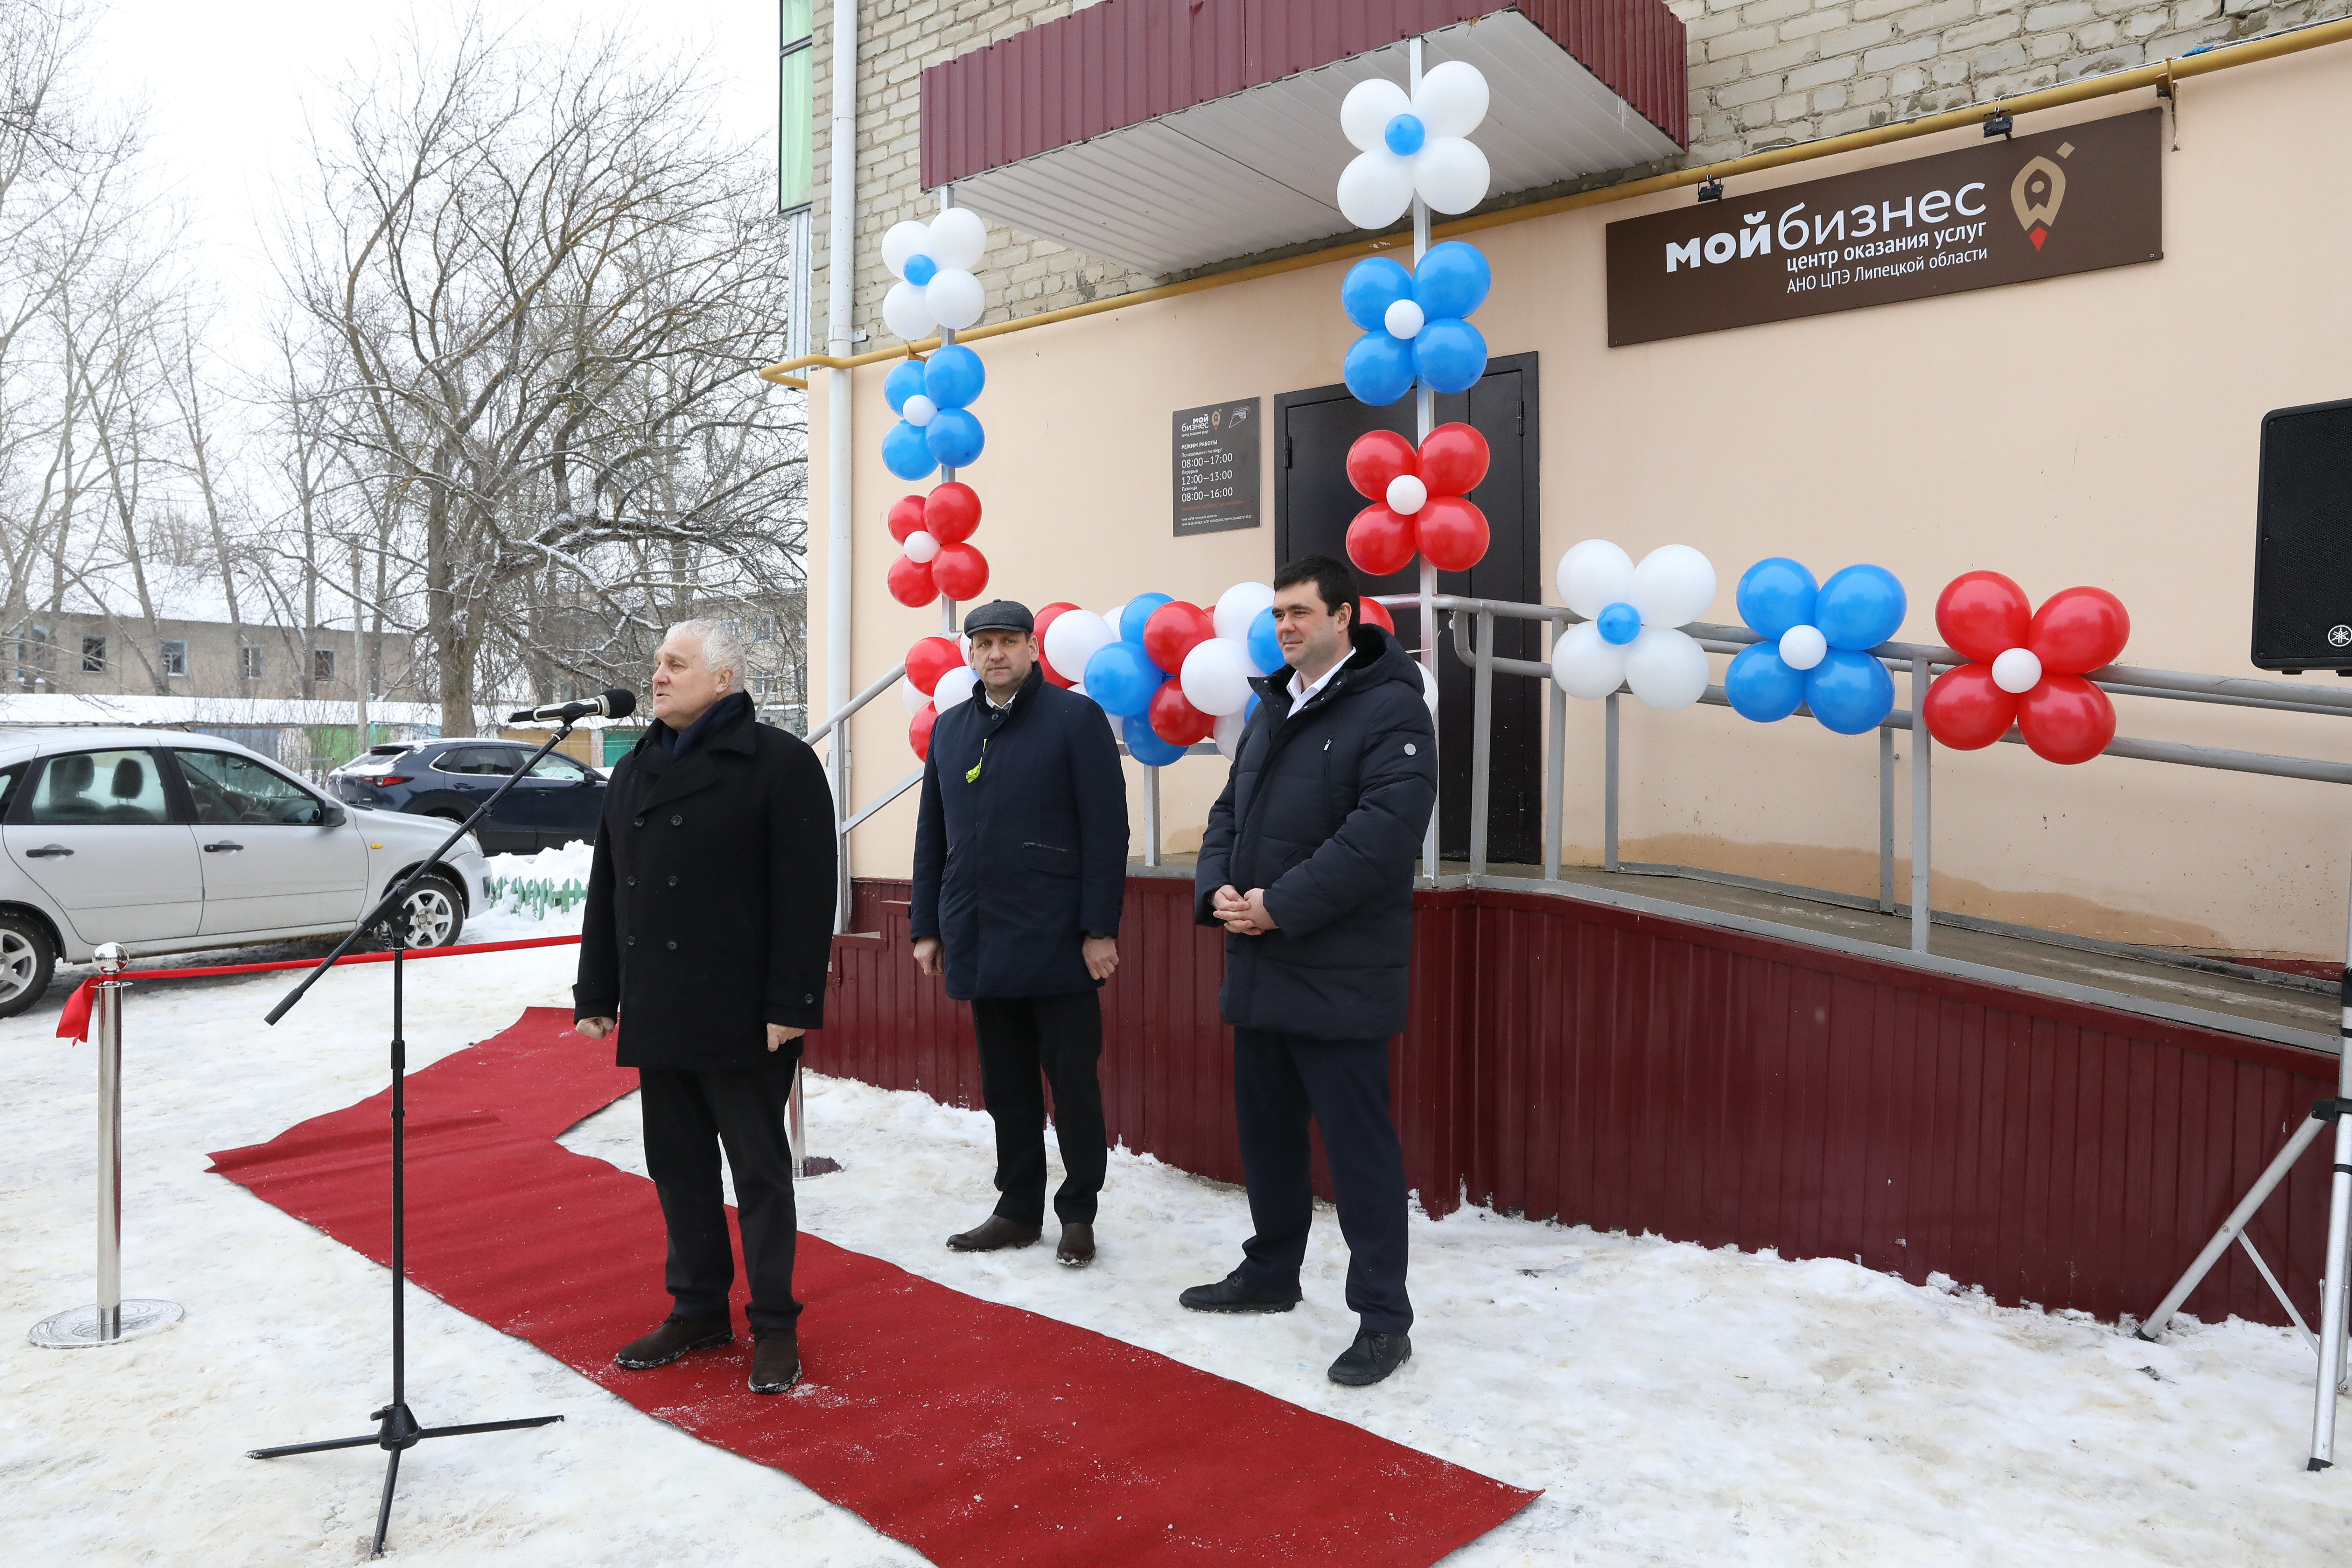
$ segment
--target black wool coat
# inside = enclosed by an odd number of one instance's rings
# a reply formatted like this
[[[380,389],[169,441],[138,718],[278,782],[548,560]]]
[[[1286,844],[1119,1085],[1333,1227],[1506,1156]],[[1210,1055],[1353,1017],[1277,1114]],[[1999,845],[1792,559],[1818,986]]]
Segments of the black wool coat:
[[[1098,987],[1087,970],[1080,948],[1087,931],[1116,936],[1123,903],[1129,836],[1124,774],[1103,710],[1089,700],[1047,683],[1033,668],[1007,714],[992,707],[982,689],[939,717],[932,731],[921,785],[910,910],[910,935],[941,939],[949,996],[960,1000],[1067,994]]]
[[[821,1027],[835,900],[835,816],[828,781],[813,750],[781,728],[760,724],[747,700],[732,721],[723,721],[682,758],[672,758],[652,731],[612,770],[595,843],[575,991],[575,1017],[616,1016],[618,1066],[661,1068],[751,1068],[795,1051],[767,1052],[765,1025]]]
[[[1334,1039],[1368,1039],[1393,1035],[1405,1026],[1412,938],[1412,875],[1436,795],[1434,733],[1418,667],[1387,632],[1370,626],[1353,629],[1353,652],[1294,717],[1287,669],[1254,681],[1262,700],[1244,730],[1225,788],[1211,811],[1196,870],[1196,919],[1213,925],[1213,895],[1228,883],[1243,893],[1260,888],[1278,930],[1256,936],[1228,934],[1221,1009],[1228,1025]]]

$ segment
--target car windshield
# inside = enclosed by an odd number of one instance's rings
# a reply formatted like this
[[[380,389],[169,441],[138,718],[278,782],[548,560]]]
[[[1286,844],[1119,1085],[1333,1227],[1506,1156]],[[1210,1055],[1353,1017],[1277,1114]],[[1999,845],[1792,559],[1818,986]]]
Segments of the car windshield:
[[[256,759],[218,752],[182,750],[174,752],[194,801],[197,823],[208,825],[259,825],[317,826],[323,820],[323,806],[315,795]]]

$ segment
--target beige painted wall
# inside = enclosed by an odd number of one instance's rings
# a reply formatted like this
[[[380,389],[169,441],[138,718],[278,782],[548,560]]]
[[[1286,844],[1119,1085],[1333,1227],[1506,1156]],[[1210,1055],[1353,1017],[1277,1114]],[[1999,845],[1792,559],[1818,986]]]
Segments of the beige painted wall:
[[[1708,552],[1723,585],[1708,618],[1729,621],[1738,574],[1763,554],[1792,553],[1822,574],[1861,559],[1894,569],[1914,601],[1902,637],[1934,641],[1933,597],[1958,572],[2000,569],[2039,598],[2077,582],[2110,587],[2135,614],[2127,663],[2245,675],[2258,418],[2267,408],[2352,395],[2352,314],[2340,282],[2352,246],[2351,137],[2337,109],[2352,98],[2352,49],[2336,47],[2186,83],[2179,152],[2165,154],[2165,259],[2147,265],[1612,351],[1604,344],[1603,225],[1690,200],[1684,193],[1520,223],[1480,235],[1497,284],[1477,319],[1495,353],[1541,353],[1542,568],[1581,537],[1609,536],[1634,552],[1678,541]],[[1338,309],[1338,264],[987,342],[989,451],[969,474],[989,509],[976,541],[994,567],[990,594],[1102,607],[1150,588],[1200,599],[1272,567],[1270,451],[1265,528],[1180,542],[1170,536],[1169,413],[1197,404],[1333,384],[1354,330]],[[1937,905],[2129,939],[2319,954],[2342,950],[2352,805],[2336,787],[2107,759],[2065,770],[2010,746],[1937,757]],[[1875,744],[1794,720],[1767,728],[1711,708],[1663,716],[1625,705],[1625,853],[1862,890],[1875,889]],[[904,490],[879,460],[884,365],[856,373],[855,688],[894,662],[938,617],[889,601],[881,578],[895,552],[881,513]],[[2352,761],[2352,726],[2336,720],[2119,699],[2122,733]],[[1599,705],[1570,705],[1570,858],[1599,858]],[[854,725],[859,802],[914,766],[895,701]],[[1197,826],[1223,773],[1216,762],[1191,759],[1168,771],[1164,811],[1171,840]],[[860,875],[905,874],[912,795],[856,835]],[[1735,181],[1734,205],[1747,193],[1966,144],[1958,135]],[[2029,132],[2149,106],[2140,94],[2032,118]],[[812,577],[832,569],[817,539]],[[1896,786],[1907,802],[1908,737]]]

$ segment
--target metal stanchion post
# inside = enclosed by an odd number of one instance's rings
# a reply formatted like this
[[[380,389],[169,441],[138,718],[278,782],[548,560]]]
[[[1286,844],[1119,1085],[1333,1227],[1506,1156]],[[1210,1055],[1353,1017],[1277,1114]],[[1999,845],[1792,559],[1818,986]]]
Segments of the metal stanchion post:
[[[1925,698],[1930,683],[1929,659],[1923,656],[1914,658],[1912,670],[1913,757],[1912,762],[1912,874],[1911,950],[1921,953],[1930,952],[1932,826],[1931,820],[1931,740],[1924,717]]]
[[[803,1180],[838,1172],[843,1168],[838,1162],[828,1158],[810,1155],[806,1149],[802,1068],[795,1063],[788,1100],[786,1131],[793,1174],[795,1180]]]
[[[33,1344],[46,1348],[79,1348],[113,1343],[171,1325],[183,1316],[183,1309],[171,1301],[121,1299],[121,994],[131,983],[113,978],[124,970],[128,954],[119,944],[108,943],[97,949],[96,957],[103,979],[96,986],[93,1037],[99,1053],[97,1300],[94,1305],[55,1314],[37,1324],[28,1335]]]

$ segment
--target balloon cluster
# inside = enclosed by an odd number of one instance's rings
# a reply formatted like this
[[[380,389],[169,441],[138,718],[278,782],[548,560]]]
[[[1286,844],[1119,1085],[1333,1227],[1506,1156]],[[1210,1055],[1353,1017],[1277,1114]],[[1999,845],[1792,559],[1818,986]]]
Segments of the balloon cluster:
[[[1412,270],[1385,256],[1366,258],[1351,268],[1342,282],[1341,304],[1351,321],[1364,331],[1343,361],[1343,378],[1351,395],[1365,404],[1384,407],[1407,395],[1417,379],[1442,394],[1461,393],[1475,385],[1486,372],[1488,353],[1482,333],[1466,320],[1484,301],[1492,287],[1491,268],[1480,250],[1456,239],[1431,247]]]
[[[2080,764],[2103,752],[2116,735],[2116,714],[2107,695],[2083,677],[2119,658],[2130,634],[2129,614],[2115,595],[2095,587],[2063,588],[2034,611],[2020,584],[1998,573],[1973,570],[1949,583],[1937,600],[1936,619],[1940,637],[1969,660],[1936,679],[1921,707],[1932,738],[1958,751],[1979,749],[2000,741],[2014,721],[2029,747],[2049,762]]]
[[[968,347],[951,343],[934,352],[927,361],[909,358],[893,369],[883,386],[888,407],[902,417],[885,436],[882,450],[887,468],[900,479],[917,480],[927,477],[942,465],[951,468],[968,466],[979,458],[984,447],[984,428],[968,408],[985,386],[985,369],[979,356]]]
[[[1783,556],[1758,562],[1742,575],[1735,594],[1743,622],[1768,640],[1747,647],[1732,660],[1724,682],[1728,703],[1744,717],[1760,722],[1778,721],[1805,704],[1823,726],[1839,734],[1857,734],[1877,728],[1892,709],[1895,689],[1884,664],[1865,652],[1892,637],[1907,612],[1905,591],[1892,574],[1874,564],[1849,565],[1819,585],[1805,566]]]
[[[933,488],[928,495],[907,495],[892,505],[887,516],[887,528],[905,552],[888,569],[886,585],[894,598],[912,608],[934,603],[942,593],[954,600],[975,600],[985,589],[990,576],[986,559],[977,548],[966,542],[979,525],[982,508],[975,490],[960,481],[948,481]]]
[[[1360,153],[1344,168],[1338,184],[1337,203],[1349,222],[1359,227],[1382,227],[1401,218],[1417,194],[1433,210],[1451,215],[1468,211],[1486,198],[1492,175],[1485,154],[1466,138],[1483,121],[1489,104],[1489,88],[1481,72],[1465,62],[1449,60],[1426,71],[1412,95],[1385,78],[1367,80],[1349,90],[1340,110],[1341,131]]]
[[[912,715],[909,729],[909,742],[919,759],[927,758],[929,741],[940,713],[971,698],[978,679],[970,666],[968,639],[932,636],[918,640],[906,656],[906,677],[900,691]]]
[[[1368,432],[1350,447],[1346,468],[1352,486],[1372,502],[1349,523],[1346,549],[1353,564],[1373,577],[1385,577],[1404,568],[1419,551],[1442,571],[1465,571],[1483,558],[1489,543],[1489,526],[1481,510],[1466,497],[1486,477],[1491,457],[1486,440],[1471,426],[1453,422],[1434,428],[1417,450],[1404,437],[1385,429]]]
[[[980,216],[968,209],[950,208],[927,223],[910,220],[893,225],[882,237],[882,260],[898,279],[884,296],[883,319],[893,333],[909,342],[929,336],[942,327],[959,331],[978,321],[985,309],[984,289],[970,269],[981,261],[986,247],[986,226]]]
[[[1552,660],[1554,678],[1564,691],[1580,699],[1601,700],[1626,684],[1645,705],[1665,712],[1687,707],[1703,696],[1709,679],[1706,652],[1679,627],[1700,617],[1715,597],[1716,573],[1705,554],[1687,545],[1671,544],[1654,549],[1637,566],[1622,548],[1607,541],[1587,540],[1569,549],[1557,568],[1556,584],[1567,606],[1587,618],[1559,637]]]

